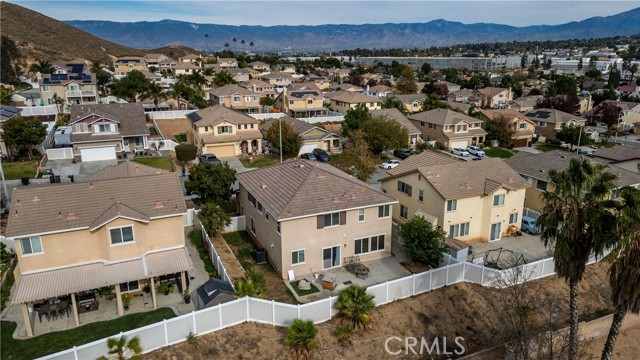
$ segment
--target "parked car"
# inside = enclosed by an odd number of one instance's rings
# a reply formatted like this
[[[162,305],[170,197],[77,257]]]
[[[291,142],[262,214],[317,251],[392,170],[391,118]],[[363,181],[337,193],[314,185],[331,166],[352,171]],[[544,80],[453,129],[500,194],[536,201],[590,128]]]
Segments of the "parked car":
[[[527,216],[523,216],[522,218],[521,227],[521,231],[531,234],[537,234],[541,231],[540,230],[536,223],[536,219]]]
[[[477,157],[474,157],[473,156],[472,161],[478,161],[483,159],[483,157],[475,156]]]
[[[312,153],[316,158],[316,160],[323,162],[328,162],[330,161],[330,157],[325,150],[319,148],[315,148]]]
[[[400,159],[405,159],[412,155],[413,154],[411,150],[409,149],[395,149],[393,155],[394,153],[394,156],[399,158]]]
[[[588,156],[593,158],[595,155],[596,150],[584,150],[578,149],[577,153],[580,155]]]
[[[467,157],[470,155],[469,152],[464,149],[460,148],[452,148],[451,151],[452,154],[462,156]]]
[[[203,163],[219,164],[222,162],[213,154],[206,154],[200,156],[199,159],[200,162]]]
[[[466,149],[470,154],[475,155],[481,157],[485,156],[485,152],[479,147],[471,145],[468,145]]]
[[[302,158],[300,159],[305,159],[315,161],[317,160],[316,156],[312,153],[303,153],[300,157]]]
[[[380,164],[379,168],[380,167],[381,169],[385,169],[387,170],[392,169],[396,167],[400,164],[400,161],[398,160],[390,160]]]

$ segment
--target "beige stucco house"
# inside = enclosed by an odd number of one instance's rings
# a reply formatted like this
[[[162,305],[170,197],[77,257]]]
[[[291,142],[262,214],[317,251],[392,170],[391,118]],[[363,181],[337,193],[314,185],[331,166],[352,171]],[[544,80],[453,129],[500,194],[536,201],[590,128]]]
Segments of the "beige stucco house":
[[[233,58],[218,58],[217,62],[221,69],[225,69],[238,68],[238,64],[237,59]]]
[[[513,147],[526,147],[531,146],[533,134],[535,133],[536,123],[526,117],[521,113],[513,109],[508,108],[504,109],[480,109],[479,111],[487,120],[500,121],[505,122],[512,131]]]
[[[330,165],[306,160],[297,160],[237,174],[240,189],[237,197],[241,211],[246,218],[247,230],[258,246],[265,249],[270,263],[284,280],[291,270],[295,277],[313,273],[331,272],[335,268],[343,266],[347,257],[358,256],[362,262],[383,258],[391,255],[391,213],[398,200],[375,189]]]
[[[488,87],[476,90],[481,94],[481,106],[485,107],[496,108],[503,108],[507,106],[507,103],[513,100],[513,96],[511,88]]]
[[[388,171],[389,176],[381,181],[384,192],[399,200],[399,206],[394,209],[392,214],[394,222],[403,223],[417,216],[422,216],[433,224],[442,227],[452,237],[467,242],[487,242],[501,239],[502,235],[520,227],[520,223],[525,197],[526,189],[531,186],[501,159],[495,158],[488,158],[481,161],[462,161],[434,151],[426,151],[403,160],[399,166]]]
[[[211,105],[222,105],[228,108],[236,110],[245,113],[260,113],[260,95],[240,86],[233,84],[229,84],[209,91],[210,99],[209,101]]]
[[[540,136],[544,136],[546,139],[551,140],[555,139],[556,133],[566,126],[577,126],[584,127],[586,124],[586,119],[582,117],[571,114],[556,109],[540,108],[525,113],[525,116],[536,123],[536,133]]]
[[[380,116],[397,122],[403,126],[407,130],[408,134],[408,147],[414,150],[418,143],[422,141],[422,134],[420,130],[404,115],[396,108],[391,108],[389,109],[370,110],[370,116],[375,117]]]
[[[330,104],[329,107],[334,111],[342,113],[346,113],[350,109],[352,109],[362,104],[369,110],[381,109],[382,100],[356,92],[340,91],[329,94],[326,94],[328,100]]]
[[[282,89],[286,87],[293,82],[293,78],[290,74],[282,72],[271,72],[273,73],[264,74],[260,76],[261,80],[269,83],[277,89]]]
[[[261,126],[261,131],[265,137],[268,130],[275,123],[277,127],[280,121],[286,123],[292,126],[293,130],[302,137],[302,145],[299,151],[299,155],[306,153],[311,153],[314,149],[319,148],[333,154],[342,152],[342,144],[344,140],[342,137],[328,130],[300,120],[287,116],[283,116],[278,119],[268,119]]]
[[[113,314],[124,315],[121,294],[140,295],[144,287],[149,285],[151,294],[150,308],[157,308],[156,287],[161,276],[179,274],[178,286],[186,290],[186,274],[193,266],[185,244],[183,217],[186,207],[179,181],[175,173],[149,174],[145,171],[143,176],[120,177],[103,174],[102,179],[46,186],[25,187],[14,189],[6,236],[14,241],[18,263],[14,272],[16,283],[11,302],[21,307],[27,336],[33,336],[37,327],[38,307],[48,299],[68,300],[71,322],[78,326],[87,319],[82,313],[97,308],[95,290],[110,286],[115,292],[116,301],[101,301],[99,307],[113,307]],[[108,167],[105,171],[113,175],[122,172]],[[125,162],[117,167],[131,165]]]
[[[518,98],[509,102],[507,107],[515,110],[522,113],[532,111],[535,107],[538,101],[544,99],[544,96],[540,95],[532,95],[530,96],[526,96]]]
[[[405,95],[394,95],[394,97],[400,100],[403,104],[408,114],[411,114],[422,111],[422,105],[426,98],[426,94],[407,94]]]
[[[188,140],[199,148],[199,154],[214,154],[219,157],[239,156],[257,151],[258,153],[262,153],[262,135],[259,128],[259,120],[253,118],[247,115],[220,105],[216,105],[188,114],[187,118],[191,121],[192,125],[188,133]]]
[[[324,107],[324,98],[321,90],[317,87],[315,83],[292,83],[287,87],[274,99],[274,107],[286,114],[295,118],[300,118],[327,115],[329,110]]]
[[[259,61],[255,61],[248,64],[249,68],[262,72],[265,72],[270,71],[270,65],[266,63]]]
[[[637,148],[629,146],[615,145],[613,148],[607,148],[603,147],[594,153],[596,159],[617,168],[621,168],[633,172],[640,174],[640,148]]]
[[[469,145],[476,145],[484,143],[487,133],[482,127],[483,121],[448,109],[435,109],[410,115],[407,117],[422,133],[423,140],[428,141],[434,141],[438,142],[448,149],[455,148],[465,148]]]
[[[278,93],[275,90],[273,85],[267,82],[257,79],[252,79],[244,83],[241,85],[253,92],[258,94],[262,97],[269,97],[273,99],[277,96]]]
[[[117,76],[126,76],[130,72],[134,70],[140,71],[144,70],[148,70],[148,69],[143,57],[119,57],[114,62],[114,74]]]
[[[622,130],[626,130],[633,129],[634,125],[640,122],[640,103],[621,101],[605,100],[589,111],[584,115],[588,118],[593,118],[595,114],[597,114],[603,106],[611,104],[616,106],[620,109],[619,118],[620,123],[619,128]],[[637,130],[635,133],[638,134]]]
[[[64,73],[42,74],[37,75],[41,101],[46,105],[55,105],[54,95],[64,100],[64,105],[60,109],[61,111],[68,112],[68,106],[79,104],[96,104],[98,99],[98,95],[96,83],[96,75],[89,72],[88,67],[84,64],[67,64],[67,69]]]

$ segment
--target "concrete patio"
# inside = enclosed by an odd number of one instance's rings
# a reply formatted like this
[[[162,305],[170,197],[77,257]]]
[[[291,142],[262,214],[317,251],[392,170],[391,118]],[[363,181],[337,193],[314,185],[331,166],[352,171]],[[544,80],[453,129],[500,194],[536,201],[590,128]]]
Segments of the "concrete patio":
[[[552,257],[552,253],[547,249],[544,246],[540,240],[540,236],[523,233],[523,235],[519,237],[504,237],[500,240],[486,243],[475,243],[469,244],[471,248],[469,254],[468,261],[470,261],[474,258],[482,257],[487,251],[500,249],[500,248],[512,251],[523,255],[526,263],[534,262],[545,258]]]

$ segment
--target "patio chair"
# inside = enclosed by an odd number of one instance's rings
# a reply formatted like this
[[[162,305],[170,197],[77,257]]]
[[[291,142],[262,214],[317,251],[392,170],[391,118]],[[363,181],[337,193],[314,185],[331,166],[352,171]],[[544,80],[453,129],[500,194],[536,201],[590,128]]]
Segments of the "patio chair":
[[[52,320],[50,319],[56,320],[58,316],[57,311],[55,310],[50,310],[49,313],[48,320]]]

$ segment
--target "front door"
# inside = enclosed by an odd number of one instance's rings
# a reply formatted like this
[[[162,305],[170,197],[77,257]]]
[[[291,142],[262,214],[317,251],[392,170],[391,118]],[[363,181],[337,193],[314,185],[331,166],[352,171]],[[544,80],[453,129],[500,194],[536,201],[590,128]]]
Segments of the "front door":
[[[333,246],[335,247],[327,248],[323,249],[323,269],[327,269],[340,266],[340,246]]]

